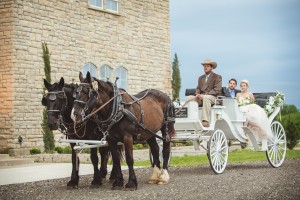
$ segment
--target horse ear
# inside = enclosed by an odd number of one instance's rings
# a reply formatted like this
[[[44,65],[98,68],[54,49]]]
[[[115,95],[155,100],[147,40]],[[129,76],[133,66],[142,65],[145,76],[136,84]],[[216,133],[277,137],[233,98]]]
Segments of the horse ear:
[[[59,83],[59,85],[62,89],[64,85],[64,78],[62,76]]]
[[[89,71],[88,70],[86,77],[86,79],[89,81],[87,82],[91,82],[91,76]]]
[[[83,76],[81,72],[79,74],[79,78],[80,82],[83,82]]]
[[[51,85],[45,78],[44,80],[44,84],[47,90],[50,90],[48,89],[52,86]]]

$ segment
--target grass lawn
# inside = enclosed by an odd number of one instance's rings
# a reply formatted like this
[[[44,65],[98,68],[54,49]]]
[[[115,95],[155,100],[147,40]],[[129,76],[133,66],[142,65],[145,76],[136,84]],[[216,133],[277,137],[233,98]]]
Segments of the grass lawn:
[[[229,152],[228,161],[229,163],[244,162],[251,162],[256,161],[267,160],[266,153],[264,152],[257,152],[247,149],[242,149],[244,150],[239,150],[231,152]],[[186,155],[181,157],[177,156],[173,156],[171,159],[170,166],[193,166],[204,165],[208,165],[209,163],[207,156],[208,155],[202,154],[200,155]],[[298,158],[300,158],[300,150],[287,150],[286,157],[285,159]],[[133,164],[136,166],[150,166],[150,162],[151,161],[148,160],[144,161],[137,161]],[[126,166],[126,163],[122,163],[125,164]]]

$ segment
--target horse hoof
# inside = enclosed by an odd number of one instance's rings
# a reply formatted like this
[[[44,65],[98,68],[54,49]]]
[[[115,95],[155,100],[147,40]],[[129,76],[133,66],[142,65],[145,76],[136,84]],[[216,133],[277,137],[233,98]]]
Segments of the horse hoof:
[[[124,189],[123,186],[114,186],[113,185],[112,190],[123,190]]]
[[[94,180],[91,182],[91,186],[94,187],[98,187],[102,185],[102,182],[100,181]]]
[[[78,185],[67,185],[67,189],[78,189]]]
[[[158,182],[158,180],[149,180],[148,183],[151,184],[157,184]]]
[[[169,182],[163,181],[158,181],[158,183],[156,184],[161,185],[165,185]]]
[[[127,188],[125,186],[124,191],[133,191],[137,190],[137,187],[133,187]]]

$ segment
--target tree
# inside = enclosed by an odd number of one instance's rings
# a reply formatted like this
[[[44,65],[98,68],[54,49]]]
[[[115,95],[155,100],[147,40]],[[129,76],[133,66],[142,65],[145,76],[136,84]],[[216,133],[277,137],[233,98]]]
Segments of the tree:
[[[43,113],[43,117],[41,125],[43,134],[43,137],[45,152],[50,152],[54,151],[55,147],[54,141],[54,137],[53,132],[49,129],[47,121],[47,108],[44,108]],[[50,58],[50,54],[46,43],[44,42],[42,42],[43,57],[44,65],[45,78],[50,84],[51,82],[51,73]],[[45,88],[43,83],[43,96],[45,93]]]
[[[179,95],[181,87],[181,79],[180,74],[179,63],[178,58],[176,52],[174,58],[172,65],[172,82],[171,80],[172,88],[172,93],[173,101],[177,100],[179,99]]]
[[[287,141],[287,146],[289,149],[293,149],[297,144],[297,143],[300,139],[300,112],[295,112],[297,113],[292,113],[286,114],[282,116],[282,124],[285,130]]]
[[[289,149],[293,149],[297,144],[299,139],[299,133],[295,124],[295,123],[289,120],[288,120],[286,128],[285,132],[286,130],[287,142],[287,146]]]
[[[281,114],[284,115],[293,113],[297,113],[298,111],[297,107],[294,105],[292,105],[284,104],[283,108],[281,110]]]

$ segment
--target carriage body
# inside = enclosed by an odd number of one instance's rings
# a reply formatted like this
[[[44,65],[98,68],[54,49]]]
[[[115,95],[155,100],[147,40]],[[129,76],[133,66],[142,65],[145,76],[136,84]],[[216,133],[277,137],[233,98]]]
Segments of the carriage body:
[[[211,107],[210,127],[203,127],[201,121],[202,107],[199,107],[197,102],[193,101],[188,102],[181,111],[177,113],[175,126],[176,132],[176,136],[173,140],[181,141],[182,140],[192,140],[196,151],[201,147],[207,150],[207,154],[213,171],[218,174],[223,172],[227,163],[229,148],[228,141],[232,141],[238,144],[241,143],[247,143],[256,151],[266,151],[268,160],[273,167],[279,167],[282,163],[285,157],[286,147],[286,139],[284,130],[281,124],[273,121],[279,112],[282,105],[278,105],[269,117],[269,124],[271,127],[273,134],[273,138],[269,139],[261,139],[255,136],[255,131],[245,126],[246,118],[245,113],[240,111],[236,99],[228,98],[222,97],[224,98],[218,99],[221,105],[215,105]],[[260,106],[264,106],[267,99],[258,99]],[[176,109],[180,109],[182,103],[176,103],[175,105]]]

